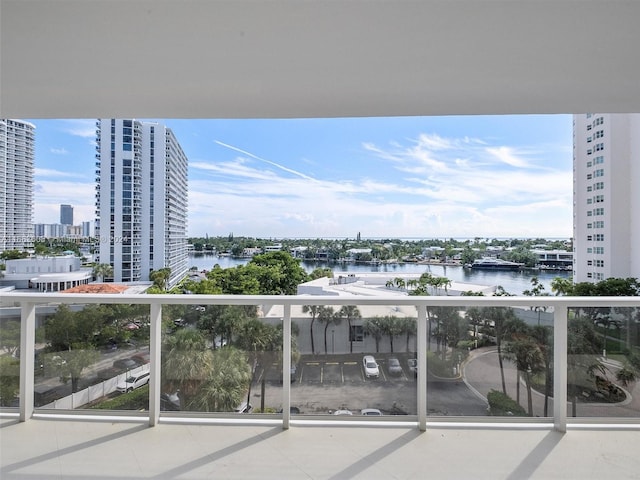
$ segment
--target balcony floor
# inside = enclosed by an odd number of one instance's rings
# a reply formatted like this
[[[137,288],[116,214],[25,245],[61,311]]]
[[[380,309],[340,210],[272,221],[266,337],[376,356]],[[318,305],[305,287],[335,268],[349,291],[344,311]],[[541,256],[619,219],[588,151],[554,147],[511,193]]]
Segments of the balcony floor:
[[[20,424],[16,418],[2,417],[0,421],[0,477],[4,480],[79,479],[250,479],[254,478],[301,479],[496,479],[544,479],[637,478],[640,474],[640,431],[626,429],[606,430],[594,428],[571,429],[564,435],[540,425],[524,430],[514,425],[509,428],[478,425],[472,427],[430,424],[427,432],[421,433],[415,427],[381,426],[322,426],[292,425],[288,431],[274,425],[203,425],[163,423],[152,428],[140,423],[106,421],[34,419]]]

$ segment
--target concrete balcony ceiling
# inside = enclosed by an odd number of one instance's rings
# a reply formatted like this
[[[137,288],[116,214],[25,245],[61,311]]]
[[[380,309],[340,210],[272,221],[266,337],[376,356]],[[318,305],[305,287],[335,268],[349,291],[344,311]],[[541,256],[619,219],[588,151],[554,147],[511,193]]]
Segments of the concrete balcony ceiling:
[[[65,0],[3,0],[0,9],[0,117],[45,118],[104,117],[195,118],[273,118],[412,115],[632,112],[640,112],[639,2],[626,0],[556,1],[524,0],[462,0],[303,2],[296,0],[253,1],[135,0],[129,2]]]

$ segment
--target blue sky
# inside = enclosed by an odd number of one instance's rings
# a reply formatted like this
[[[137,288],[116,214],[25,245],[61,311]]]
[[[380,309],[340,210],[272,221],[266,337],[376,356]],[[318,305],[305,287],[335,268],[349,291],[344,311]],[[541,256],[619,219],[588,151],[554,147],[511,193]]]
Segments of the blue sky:
[[[572,117],[568,115],[532,115],[524,116],[473,116],[273,120],[155,120],[172,128],[189,160],[189,236],[243,235],[263,238],[280,237],[355,237],[359,231],[363,237],[410,238],[526,237],[569,238],[572,233]],[[73,204],[75,224],[93,219],[95,175],[95,120],[32,120],[36,126],[35,223],[59,223],[59,204]]]

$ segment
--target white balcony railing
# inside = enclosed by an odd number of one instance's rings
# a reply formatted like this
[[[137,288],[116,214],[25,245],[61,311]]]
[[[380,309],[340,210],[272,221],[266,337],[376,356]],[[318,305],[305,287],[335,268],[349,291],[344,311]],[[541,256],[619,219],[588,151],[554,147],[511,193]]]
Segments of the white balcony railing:
[[[162,312],[165,305],[229,305],[280,306],[282,310],[283,339],[282,350],[282,378],[288,378],[291,366],[292,308],[311,305],[372,307],[370,306],[392,306],[413,311],[416,322],[415,349],[418,364],[415,393],[417,415],[405,417],[407,423],[425,431],[428,421],[478,421],[479,417],[450,418],[429,416],[427,381],[427,367],[428,309],[435,307],[455,307],[461,310],[470,307],[509,307],[531,309],[539,308],[551,312],[553,324],[553,411],[546,420],[555,430],[563,432],[575,421],[568,419],[569,404],[567,396],[568,366],[568,312],[574,309],[591,307],[622,308],[640,308],[640,297],[545,297],[399,296],[393,295],[377,297],[271,296],[189,295],[34,294],[17,292],[4,295],[2,303],[4,309],[19,308],[21,320],[20,355],[20,388],[18,414],[21,421],[26,421],[36,413],[34,406],[34,369],[36,309],[51,306],[53,311],[60,304],[141,304],[150,306],[150,377],[148,423],[152,426],[169,417],[169,413],[161,411],[161,384]],[[291,385],[285,381],[282,385],[282,417],[270,416],[271,421],[281,422],[284,429],[291,423]],[[590,418],[589,422],[598,422],[604,425],[626,425],[632,428],[640,426],[640,414],[632,413],[624,418]],[[514,423],[517,419],[506,417],[489,417],[492,423]],[[518,425],[539,425],[542,420],[517,418]],[[308,421],[328,422],[327,417],[315,418],[309,415]],[[239,416],[228,415],[226,421],[241,422]],[[266,417],[251,415],[253,422]],[[178,414],[171,416],[171,421],[176,421]],[[60,412],[46,411],[54,416]],[[204,414],[195,418],[204,420]],[[192,414],[188,421],[195,421]],[[334,423],[337,417],[330,419]]]

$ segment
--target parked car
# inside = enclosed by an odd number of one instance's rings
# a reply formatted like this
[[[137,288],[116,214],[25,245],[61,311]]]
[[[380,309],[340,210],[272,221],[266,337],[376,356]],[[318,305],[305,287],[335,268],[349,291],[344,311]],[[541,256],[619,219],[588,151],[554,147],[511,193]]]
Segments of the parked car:
[[[351,410],[346,409],[340,409],[333,412],[333,415],[348,415],[350,416],[354,414],[350,411]]]
[[[413,373],[414,378],[417,377],[418,365],[417,359],[413,358],[411,358],[407,360],[409,371]]]
[[[251,413],[253,409],[252,405],[246,402],[242,402],[234,411],[241,414],[244,413]]]
[[[120,370],[121,371],[126,370],[130,370],[136,368],[139,364],[134,360],[130,358],[126,358],[124,359],[119,359],[114,361],[113,363],[113,367]]]
[[[290,406],[290,414],[301,414],[301,412],[299,408],[295,406]],[[283,409],[282,408],[275,412],[281,414],[283,413]]]
[[[381,416],[382,412],[378,409],[374,408],[368,408],[366,409],[362,409],[361,411],[361,415],[368,416]]]
[[[146,371],[135,375],[130,376],[123,382],[117,384],[116,388],[120,393],[124,393],[129,392],[142,386],[148,384],[150,376],[150,372]]]
[[[399,360],[395,357],[392,357],[388,359],[387,366],[388,371],[390,375],[394,376],[398,376],[402,375],[403,371]]]
[[[136,362],[138,366],[145,365],[150,363],[150,354],[148,353],[140,353],[131,357],[132,360]]]
[[[379,378],[379,367],[374,357],[370,355],[363,356],[363,366],[366,379],[372,377]]]
[[[181,411],[181,405],[178,391],[171,394],[169,393],[162,393],[160,397],[161,406],[161,410],[166,411]]]

